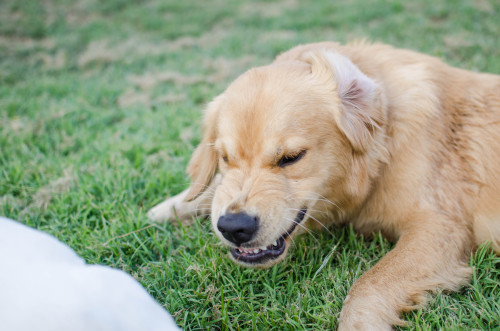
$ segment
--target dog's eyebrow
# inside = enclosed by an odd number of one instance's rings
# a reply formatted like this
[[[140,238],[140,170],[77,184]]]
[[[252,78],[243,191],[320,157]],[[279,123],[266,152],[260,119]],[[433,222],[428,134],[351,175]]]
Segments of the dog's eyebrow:
[[[308,141],[305,139],[301,137],[292,137],[288,139],[287,139],[282,146],[283,150],[281,152],[285,151],[288,152],[299,152],[304,149],[306,149],[306,148]]]
[[[274,159],[281,157],[285,153],[298,153],[303,150],[307,148],[307,140],[300,137],[292,137],[281,143],[276,143],[268,146],[267,153],[268,157]]]
[[[278,146],[276,150],[275,156],[277,157],[281,155],[283,151],[283,150],[281,146]]]

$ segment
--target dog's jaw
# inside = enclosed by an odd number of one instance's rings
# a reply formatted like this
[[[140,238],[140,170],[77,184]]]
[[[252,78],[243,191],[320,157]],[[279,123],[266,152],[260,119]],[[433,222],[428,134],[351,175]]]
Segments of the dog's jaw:
[[[302,208],[297,214],[290,228],[272,243],[264,247],[257,248],[231,247],[229,256],[236,263],[247,267],[262,268],[267,268],[281,261],[285,258],[288,251],[291,240],[296,233],[296,229],[305,219],[307,212],[307,208]]]

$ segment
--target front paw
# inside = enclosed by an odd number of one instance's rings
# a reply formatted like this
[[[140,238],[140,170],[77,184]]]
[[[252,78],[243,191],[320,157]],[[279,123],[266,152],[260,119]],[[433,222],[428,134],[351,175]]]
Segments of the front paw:
[[[146,213],[147,217],[151,220],[158,223],[162,223],[167,221],[171,221],[176,219],[174,205],[169,199],[155,206]]]
[[[392,330],[392,326],[378,317],[366,312],[362,312],[352,316],[342,316],[339,326],[339,331],[348,331],[381,330]]]
[[[343,306],[340,317],[339,329],[340,331],[363,330],[392,330],[392,325],[404,325],[404,321],[400,320],[395,309],[385,302],[379,297],[370,297],[372,296],[352,298],[348,295]]]

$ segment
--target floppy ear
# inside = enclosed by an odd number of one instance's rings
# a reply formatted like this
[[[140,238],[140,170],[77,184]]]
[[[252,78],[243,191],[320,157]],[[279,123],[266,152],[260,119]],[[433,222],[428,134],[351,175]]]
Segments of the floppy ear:
[[[217,134],[217,98],[209,104],[205,113],[204,120],[203,136],[202,140],[193,153],[191,158],[187,167],[187,172],[191,179],[190,187],[187,195],[185,201],[189,202],[195,199],[205,191],[216,174],[218,167],[218,161],[217,154],[214,149],[214,145]]]
[[[382,107],[380,93],[378,86],[375,81],[367,76],[345,56],[334,52],[325,50],[305,53],[302,59],[311,65],[311,71],[314,76],[328,84],[334,83],[340,99],[340,109],[334,111],[335,120],[339,128],[343,132],[350,142],[354,150],[360,152],[366,152],[373,142],[375,131],[379,129],[384,121],[384,113]]]

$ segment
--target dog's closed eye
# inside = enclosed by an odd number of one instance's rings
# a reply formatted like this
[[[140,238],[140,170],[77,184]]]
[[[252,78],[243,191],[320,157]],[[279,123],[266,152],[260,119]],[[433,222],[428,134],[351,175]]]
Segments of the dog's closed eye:
[[[303,150],[296,154],[285,155],[278,160],[277,165],[278,166],[282,168],[293,164],[300,160],[306,154],[306,150]]]

